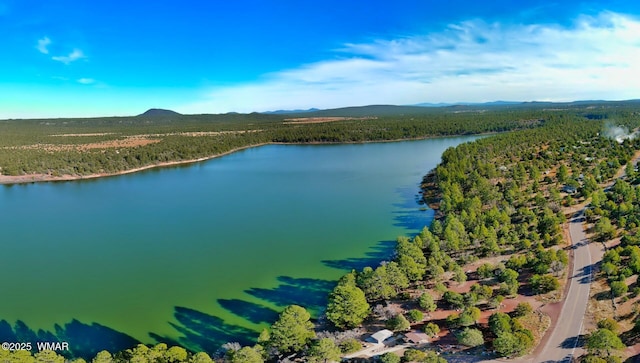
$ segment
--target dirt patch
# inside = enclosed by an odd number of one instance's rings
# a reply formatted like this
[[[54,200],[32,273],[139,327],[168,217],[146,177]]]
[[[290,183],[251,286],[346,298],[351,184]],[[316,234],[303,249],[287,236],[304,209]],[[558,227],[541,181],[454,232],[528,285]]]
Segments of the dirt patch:
[[[548,315],[540,311],[535,311],[531,313],[518,319],[525,328],[531,331],[534,337],[534,348],[539,346],[545,334],[550,327],[551,326],[552,318]]]
[[[351,120],[366,120],[377,119],[377,117],[358,117],[360,118],[352,117],[307,117],[305,118],[295,118],[285,119],[284,124],[300,124],[321,123],[334,122],[338,121]]]
[[[152,139],[133,137],[127,137],[126,139],[122,140],[105,141],[96,143],[77,145],[77,150],[84,151],[94,149],[119,148],[126,148],[143,146],[160,142],[162,139]]]
[[[615,174],[614,179],[618,179],[626,175],[626,165],[618,169],[617,173]],[[630,163],[635,164],[640,160],[640,150],[635,152],[630,161]]]
[[[239,134],[260,132],[264,130],[258,129],[253,130],[248,130],[226,131],[206,131],[184,132],[167,133],[153,134],[144,134],[132,136],[133,137],[141,137],[145,138],[152,137],[181,136],[194,137],[213,136],[235,134]]]
[[[626,331],[631,330],[634,326],[634,322],[638,314],[638,304],[640,300],[640,296],[632,297],[632,294],[628,294],[623,297],[617,298],[615,299],[616,317],[621,328],[621,331]],[[637,276],[632,276],[626,280],[627,285],[631,288],[637,287],[638,283]]]
[[[610,288],[605,278],[600,278],[593,281],[591,285],[589,302],[587,307],[588,317],[588,330],[595,330],[596,328],[597,322],[606,318],[610,318],[615,316],[615,310],[610,295]]]
[[[48,136],[57,137],[84,137],[99,136],[103,136],[112,135],[116,133],[72,133],[70,134],[56,134],[50,135]]]
[[[157,143],[161,141],[161,139],[153,139],[137,136],[131,136],[123,139],[103,141],[99,142],[82,144],[37,144],[8,147],[7,148],[12,149],[35,150],[43,150],[48,152],[69,151],[75,150],[80,151],[85,151],[97,149],[120,148],[126,148],[137,147]]]

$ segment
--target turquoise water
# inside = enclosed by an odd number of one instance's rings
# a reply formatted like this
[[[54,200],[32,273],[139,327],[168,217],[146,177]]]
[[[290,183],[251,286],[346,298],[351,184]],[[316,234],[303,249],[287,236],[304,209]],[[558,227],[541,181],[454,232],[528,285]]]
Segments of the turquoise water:
[[[387,258],[396,236],[415,233],[431,220],[432,210],[421,211],[416,201],[422,176],[439,162],[443,150],[474,138],[458,137],[403,142],[335,145],[269,145],[245,150],[193,165],[161,169],[89,181],[0,186],[1,264],[0,339],[37,339],[50,335],[69,341],[76,354],[90,354],[102,348],[117,350],[138,341],[153,343],[159,341],[176,342],[195,350],[213,350],[226,341],[245,342],[272,321],[283,307],[294,302],[317,312],[325,302],[326,293],[344,272]]]

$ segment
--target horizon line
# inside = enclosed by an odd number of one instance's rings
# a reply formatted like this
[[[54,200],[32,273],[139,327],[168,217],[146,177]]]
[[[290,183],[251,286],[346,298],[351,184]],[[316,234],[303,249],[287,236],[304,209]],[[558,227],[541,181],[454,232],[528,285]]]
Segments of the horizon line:
[[[182,116],[215,115],[224,115],[235,114],[239,115],[262,114],[270,115],[285,114],[308,113],[355,108],[378,107],[410,107],[432,109],[443,108],[455,106],[487,106],[494,107],[533,104],[560,104],[589,103],[611,103],[640,102],[640,98],[632,98],[630,99],[619,99],[615,100],[599,99],[581,99],[569,101],[558,101],[540,100],[518,101],[498,100],[482,102],[466,102],[462,101],[454,102],[440,102],[436,103],[424,102],[413,104],[376,104],[354,105],[330,108],[317,108],[313,107],[305,109],[281,110],[242,112],[232,111],[220,113],[182,113],[172,109],[157,107],[151,107],[139,114],[135,115],[109,115],[81,116],[67,117],[63,116],[45,117],[24,117],[0,119],[0,121],[35,120],[83,119],[112,118],[141,117],[148,111],[153,110],[172,112]]]

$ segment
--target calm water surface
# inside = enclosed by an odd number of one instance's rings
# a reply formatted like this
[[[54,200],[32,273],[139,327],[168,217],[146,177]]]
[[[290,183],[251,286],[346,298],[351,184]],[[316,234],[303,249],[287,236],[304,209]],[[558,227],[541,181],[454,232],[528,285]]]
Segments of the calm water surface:
[[[156,170],[91,181],[0,186],[1,263],[0,338],[33,339],[49,335],[68,340],[76,354],[90,354],[101,348],[120,349],[135,340],[151,343],[158,341],[177,342],[193,349],[212,350],[226,341],[245,341],[273,321],[282,307],[295,302],[316,311],[325,303],[326,293],[346,270],[385,259],[396,236],[415,233],[432,219],[432,211],[421,211],[416,198],[421,177],[438,163],[443,150],[474,138],[458,137],[404,142],[342,145],[270,145],[246,150],[191,166]]]

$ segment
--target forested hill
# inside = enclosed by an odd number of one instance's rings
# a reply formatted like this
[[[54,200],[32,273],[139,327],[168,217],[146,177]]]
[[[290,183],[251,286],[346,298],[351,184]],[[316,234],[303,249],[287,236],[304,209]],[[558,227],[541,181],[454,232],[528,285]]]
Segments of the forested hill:
[[[376,105],[368,105],[370,106],[350,107],[321,110],[311,112],[297,113],[301,117],[330,117],[334,116],[351,117],[374,116],[380,117],[381,116],[417,115],[422,115],[446,112],[448,111],[441,108],[429,108],[417,106]],[[296,113],[291,114],[296,115]]]
[[[396,105],[374,105],[317,110],[313,111],[307,110],[303,112],[290,111],[290,112],[279,111],[280,114],[284,114],[293,115],[301,117],[325,117],[336,116],[351,117],[376,116],[421,115],[448,114],[452,113],[471,112],[476,112],[520,110],[565,111],[572,111],[592,109],[623,109],[636,107],[640,108],[640,100],[612,101],[595,101],[553,102],[497,102],[442,105],[433,106],[413,105],[400,106]]]
[[[252,114],[183,115],[160,111],[161,117],[146,116],[68,119],[12,120],[0,121],[0,175],[27,175],[31,174],[66,175],[111,174],[131,169],[171,162],[178,162],[210,157],[239,148],[267,143],[331,143],[397,140],[442,136],[499,132],[540,127],[553,120],[572,119],[585,122],[609,120],[617,124],[623,124],[640,113],[640,104],[636,102],[609,102],[589,104],[559,104],[530,107],[508,105],[491,107],[459,106],[434,108],[411,106],[370,106],[308,112],[296,115],[250,113]]]
[[[139,115],[139,116],[144,117],[166,117],[177,116],[181,115],[181,114],[171,110],[164,109],[152,108]]]

